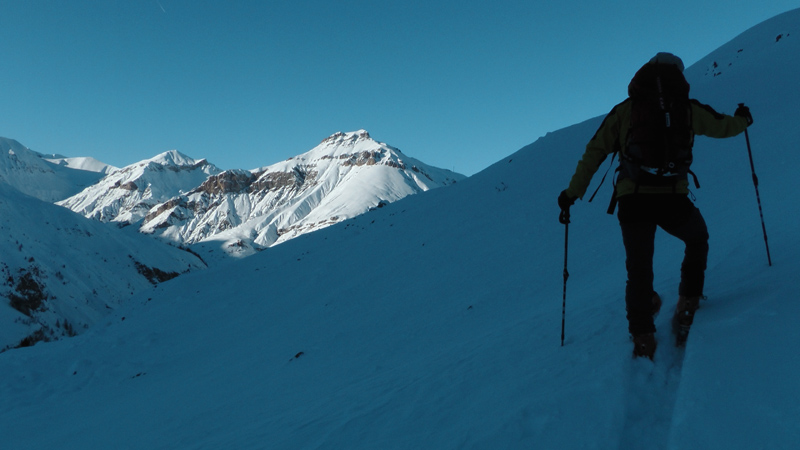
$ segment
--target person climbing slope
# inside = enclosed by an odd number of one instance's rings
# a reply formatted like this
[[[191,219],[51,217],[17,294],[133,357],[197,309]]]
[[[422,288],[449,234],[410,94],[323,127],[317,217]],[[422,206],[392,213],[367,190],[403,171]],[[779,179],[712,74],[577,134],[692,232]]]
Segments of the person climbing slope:
[[[658,226],[685,244],[677,302],[672,322],[678,346],[684,344],[703,293],[708,251],[708,233],[706,224],[699,210],[689,198],[689,177],[700,187],[690,168],[695,134],[724,139],[742,133],[753,121],[748,108],[741,104],[732,116],[723,114],[689,97],[689,85],[683,74],[684,66],[680,58],[670,53],[658,53],[638,70],[628,86],[629,97],[612,109],[588,144],[567,189],[559,193],[558,202],[561,212],[559,220],[563,223],[569,222],[569,210],[576,200],[583,197],[593,176],[609,154],[619,153],[620,164],[609,214],[618,206],[618,214],[626,255],[627,280],[625,298],[629,330],[634,343],[633,356],[653,358],[656,348],[654,317],[660,309],[662,301],[653,288],[653,262],[655,233]]]

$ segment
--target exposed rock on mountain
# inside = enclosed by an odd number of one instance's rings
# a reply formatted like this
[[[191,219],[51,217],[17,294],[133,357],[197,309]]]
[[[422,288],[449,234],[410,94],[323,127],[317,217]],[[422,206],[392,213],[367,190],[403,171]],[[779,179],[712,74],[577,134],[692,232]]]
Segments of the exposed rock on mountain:
[[[200,184],[210,175],[218,174],[221,170],[204,160],[195,160],[173,150],[111,172],[96,184],[69,198],[57,203],[87,217],[105,222],[120,222],[128,224],[141,221],[152,207],[181,193],[193,189]]]
[[[194,243],[211,240],[224,241],[236,254],[250,254],[254,249],[267,247],[363,213],[376,206],[392,202],[411,194],[454,183],[464,177],[458,174],[429,166],[406,156],[397,149],[372,139],[364,129],[356,132],[335,134],[322,141],[320,145],[306,153],[274,165],[250,171],[234,170],[212,175],[195,189],[155,206],[145,215],[140,231],[156,234],[181,243]]]

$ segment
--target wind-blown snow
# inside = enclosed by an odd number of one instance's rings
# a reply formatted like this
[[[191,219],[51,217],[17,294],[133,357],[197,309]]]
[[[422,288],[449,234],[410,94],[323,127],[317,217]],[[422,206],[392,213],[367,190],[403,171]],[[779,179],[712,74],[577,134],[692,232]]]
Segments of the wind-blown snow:
[[[682,248],[673,238],[659,232],[656,244],[655,287],[667,301],[657,322],[660,345],[654,362],[631,359],[624,308],[624,256],[616,219],[604,214],[611,187],[603,187],[596,204],[578,203],[573,209],[570,235],[565,347],[560,347],[564,227],[557,223],[556,195],[565,187],[584,146],[599,125],[601,116],[550,134],[461,183],[417,195],[217,269],[185,275],[133,299],[131,306],[78,338],[0,353],[0,445],[4,448],[85,448],[388,449],[399,448],[794,449],[800,444],[800,385],[795,381],[800,359],[791,344],[800,340],[797,278],[800,211],[792,207],[796,168],[800,165],[796,78],[800,68],[800,10],[792,11],[747,31],[687,70],[694,97],[730,114],[741,100],[749,104],[756,120],[749,132],[773,262],[768,268],[744,136],[724,140],[696,139],[694,169],[704,187],[695,193],[712,235],[706,291],[684,354],[669,345],[669,300],[676,298]]]

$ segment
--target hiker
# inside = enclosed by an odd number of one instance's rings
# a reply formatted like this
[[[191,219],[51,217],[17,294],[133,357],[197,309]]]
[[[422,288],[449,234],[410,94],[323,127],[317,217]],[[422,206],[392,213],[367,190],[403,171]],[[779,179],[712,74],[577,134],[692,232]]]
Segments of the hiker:
[[[753,121],[748,108],[742,104],[732,116],[721,114],[689,97],[689,86],[683,75],[684,65],[680,58],[670,53],[658,53],[636,73],[628,87],[629,98],[612,108],[588,144],[567,189],[558,196],[561,223],[569,223],[569,209],[576,199],[583,197],[593,176],[608,155],[619,151],[620,163],[612,201],[608,211],[611,215],[616,205],[626,253],[627,282],[625,296],[628,324],[634,345],[633,356],[653,358],[656,348],[654,317],[661,307],[661,299],[653,289],[653,261],[655,233],[657,226],[685,243],[685,255],[682,265],[678,299],[672,322],[677,346],[684,344],[703,291],[709,239],[705,220],[689,198],[689,174],[698,188],[697,179],[689,169],[692,159],[692,148],[695,134],[718,138],[733,137],[744,131]]]

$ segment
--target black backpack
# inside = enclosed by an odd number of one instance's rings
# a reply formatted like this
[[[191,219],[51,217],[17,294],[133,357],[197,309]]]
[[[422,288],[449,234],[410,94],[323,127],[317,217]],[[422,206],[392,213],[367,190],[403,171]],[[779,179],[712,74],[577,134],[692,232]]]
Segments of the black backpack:
[[[631,106],[631,122],[627,134],[627,146],[621,151],[619,167],[615,170],[619,173],[619,179],[627,178],[635,181],[637,192],[640,185],[655,186],[676,186],[677,181],[687,179],[691,173],[696,187],[700,187],[697,178],[689,168],[693,160],[692,151],[694,139],[689,91],[690,87],[680,69],[672,64],[657,64],[647,63],[637,72],[630,83],[628,89]],[[616,206],[616,191],[615,189],[607,212],[612,215]],[[607,171],[589,201],[593,200],[606,178]]]
[[[677,66],[670,64],[655,64],[647,63],[635,75],[629,85],[628,90],[631,103],[631,114],[630,127],[627,134],[627,146],[623,149],[620,158],[620,178],[630,178],[638,185],[659,186],[675,186],[678,180],[686,179],[693,159],[692,150],[694,139],[689,91],[689,84]]]

